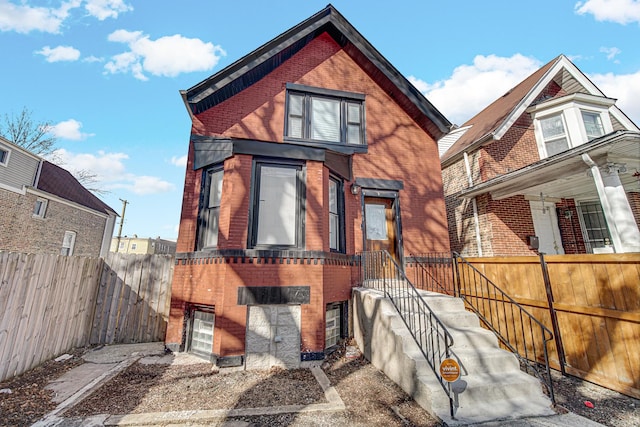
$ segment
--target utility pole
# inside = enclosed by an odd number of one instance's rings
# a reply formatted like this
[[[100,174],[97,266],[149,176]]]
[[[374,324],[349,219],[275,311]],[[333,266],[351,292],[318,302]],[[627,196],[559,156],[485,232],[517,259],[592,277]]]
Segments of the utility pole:
[[[121,218],[118,231],[117,240],[117,244],[115,250],[116,253],[119,252],[119,247],[121,239],[123,223],[125,218],[126,206],[129,202],[128,201],[123,199],[119,199],[123,204]]]

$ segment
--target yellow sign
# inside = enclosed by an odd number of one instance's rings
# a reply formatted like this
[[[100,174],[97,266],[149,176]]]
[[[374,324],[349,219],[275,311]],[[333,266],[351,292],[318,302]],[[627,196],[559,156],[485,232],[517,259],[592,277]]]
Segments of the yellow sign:
[[[457,361],[453,359],[449,358],[442,361],[440,367],[440,372],[441,376],[445,381],[449,382],[453,382],[457,380],[460,376],[460,367]]]

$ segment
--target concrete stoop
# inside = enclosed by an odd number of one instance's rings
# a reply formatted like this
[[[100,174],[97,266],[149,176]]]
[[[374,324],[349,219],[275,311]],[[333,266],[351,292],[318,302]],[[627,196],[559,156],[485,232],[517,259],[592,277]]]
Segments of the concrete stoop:
[[[450,414],[449,399],[393,304],[378,291],[357,287],[354,291],[354,337],[367,359],[396,383],[425,409],[449,425],[464,425],[499,420],[505,420],[536,416],[548,416],[555,415],[549,398],[543,393],[541,385],[537,379],[521,371],[516,356],[498,347],[498,340],[493,333],[481,327],[476,315],[465,310],[463,300],[445,295],[421,291],[423,298],[449,330],[454,340],[453,353],[461,367],[462,374],[460,379],[452,385],[454,389],[454,419]]]

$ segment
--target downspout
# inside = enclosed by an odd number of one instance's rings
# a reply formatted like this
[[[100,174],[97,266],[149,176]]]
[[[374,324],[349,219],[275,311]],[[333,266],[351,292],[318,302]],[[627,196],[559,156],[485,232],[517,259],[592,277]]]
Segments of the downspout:
[[[478,256],[483,257],[481,237],[480,234],[479,219],[477,205],[476,197],[474,196],[472,200],[472,207],[473,211],[476,240],[478,251]],[[465,151],[463,154],[464,158],[465,166],[468,179],[469,187],[473,187],[473,180],[471,172],[470,165],[467,152]]]
[[[614,223],[611,223],[613,217],[612,207],[606,195],[605,188],[601,173],[598,166],[586,152],[581,157],[584,162],[590,167],[591,173],[594,180],[602,208],[607,222],[612,241],[614,246],[615,252],[621,252],[622,248],[623,248],[620,236]]]

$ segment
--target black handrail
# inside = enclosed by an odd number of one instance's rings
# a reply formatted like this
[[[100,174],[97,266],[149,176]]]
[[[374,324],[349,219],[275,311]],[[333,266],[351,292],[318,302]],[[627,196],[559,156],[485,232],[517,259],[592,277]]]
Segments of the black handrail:
[[[471,309],[491,331],[495,333],[502,344],[506,347],[517,357],[525,371],[533,373],[547,387],[551,400],[555,405],[555,398],[549,364],[548,349],[548,344],[553,338],[552,332],[532,315],[522,306],[497,286],[481,272],[460,255],[453,251],[453,258],[456,290],[456,294],[464,300],[467,307]]]
[[[387,251],[375,251],[361,253],[361,277],[362,286],[382,291],[391,301],[397,310],[438,380],[449,398],[450,414],[454,419],[454,402],[451,384],[443,379],[439,369],[442,361],[452,356],[453,337],[444,325],[437,317],[396,262]]]

